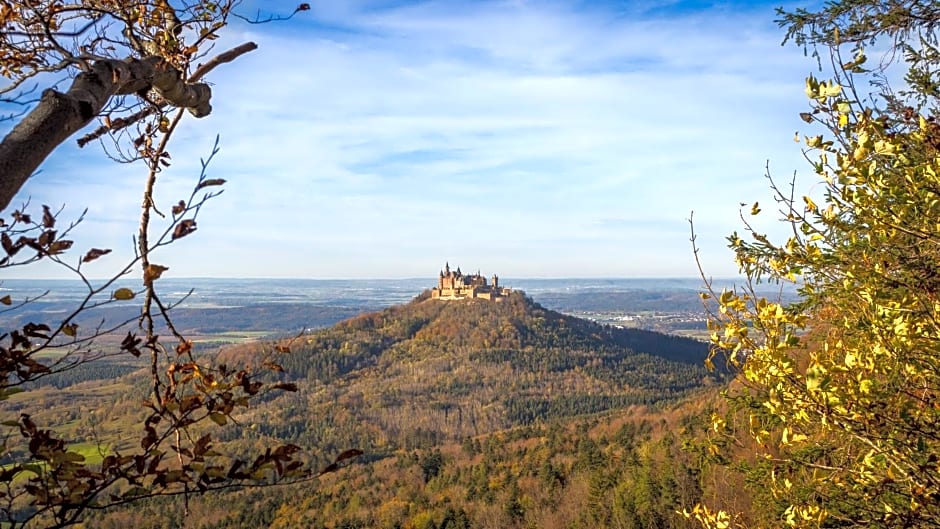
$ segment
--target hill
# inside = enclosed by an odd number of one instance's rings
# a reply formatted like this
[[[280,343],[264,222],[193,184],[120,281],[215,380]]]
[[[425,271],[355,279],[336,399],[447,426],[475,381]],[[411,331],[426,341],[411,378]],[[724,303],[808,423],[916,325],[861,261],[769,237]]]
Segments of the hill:
[[[301,382],[299,393],[278,396],[243,418],[257,426],[241,433],[245,440],[270,435],[327,451],[355,446],[374,451],[428,446],[547,420],[674,400],[717,380],[701,366],[708,346],[696,341],[645,331],[604,326],[548,310],[516,291],[499,303],[482,300],[447,301],[431,300],[426,292],[409,303],[352,318],[331,327],[293,340],[291,354],[278,357],[285,379]],[[249,347],[239,347],[223,353],[223,361],[232,364],[249,363],[260,356]]]
[[[274,438],[292,441],[309,450],[316,468],[346,448],[360,448],[366,453],[343,471],[322,477],[315,486],[242,491],[189,499],[187,526],[218,529],[237,527],[605,527],[609,526],[690,527],[675,511],[732,490],[705,483],[727,483],[723,475],[703,471],[707,452],[700,447],[722,375],[707,373],[702,366],[706,345],[696,341],[645,331],[604,326],[546,309],[517,291],[497,303],[483,300],[439,301],[424,293],[409,303],[350,318],[332,327],[278,343],[293,350],[289,355],[251,343],[226,348],[219,359],[232,366],[275,360],[283,367],[282,377],[297,383],[299,392],[274,396],[236,417],[244,428],[219,430],[228,451],[264,448]],[[181,500],[158,499],[131,509],[113,509],[94,516],[89,527],[172,527],[182,509]]]

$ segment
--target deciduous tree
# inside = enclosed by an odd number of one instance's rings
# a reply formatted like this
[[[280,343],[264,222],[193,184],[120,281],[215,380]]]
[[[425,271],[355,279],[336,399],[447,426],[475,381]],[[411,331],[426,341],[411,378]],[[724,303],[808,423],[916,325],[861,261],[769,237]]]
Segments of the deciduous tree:
[[[274,445],[255,457],[223,457],[212,437],[211,428],[228,424],[236,410],[266,391],[295,390],[294,384],[275,380],[262,383],[257,373],[213,364],[195,354],[192,342],[176,329],[170,316],[175,301],[162,299],[156,286],[167,268],[154,261],[157,250],[193,233],[200,208],[219,193],[225,179],[207,177],[208,156],[189,196],[159,208],[152,195],[158,175],[170,165],[169,141],[187,113],[200,118],[211,113],[212,89],[201,79],[214,68],[256,48],[249,42],[213,56],[213,44],[236,13],[239,1],[161,0],[0,0],[0,73],[7,82],[0,89],[1,120],[13,125],[0,142],[0,210],[6,210],[23,185],[43,186],[42,176],[33,176],[47,155],[78,131],[84,131],[79,146],[101,138],[107,155],[118,161],[134,162],[142,166],[143,203],[134,257],[103,281],[91,281],[85,271],[111,250],[88,247],[72,260],[70,234],[80,227],[81,217],[69,224],[60,219],[61,210],[23,206],[0,218],[0,270],[49,259],[76,276],[87,287],[83,297],[67,316],[0,330],[0,400],[9,402],[42,378],[112,354],[148,358],[149,391],[138,396],[144,406],[136,449],[117,451],[99,445],[102,462],[94,464],[73,448],[57,424],[43,424],[39,418],[4,407],[0,451],[0,525],[14,529],[28,526],[61,527],[80,522],[84,512],[156,495],[182,495],[214,489],[313,477],[304,465],[298,445]],[[106,306],[128,305],[139,301],[139,314],[89,328],[79,325],[79,316]],[[0,312],[7,321],[34,301],[15,291],[0,298]],[[334,470],[360,452],[348,450],[322,472]],[[117,281],[137,270],[141,281],[136,289]],[[272,350],[274,356],[289,350],[283,343]],[[275,358],[264,365],[277,370]],[[294,12],[309,9],[302,3]]]
[[[801,527],[936,527],[940,518],[940,213],[940,84],[937,39],[940,8],[934,1],[841,0],[812,11],[779,12],[787,37],[832,65],[831,79],[808,78],[805,85],[811,108],[801,118],[820,129],[801,138],[818,182],[807,196],[771,183],[790,237],[779,242],[760,232],[744,213],[745,233],[728,238],[747,283],[740,289],[704,293],[717,301],[710,325],[715,354],[723,354],[739,372],[745,389],[731,392],[761,458],[752,470],[758,487],[770,492],[780,511],[759,513],[767,525]],[[789,303],[756,295],[754,285],[763,282],[790,284],[799,291],[799,301]],[[700,507],[686,514],[716,528],[733,525],[736,513]],[[713,431],[718,436],[735,435],[723,418],[716,416]],[[877,61],[866,57],[870,50],[880,50]],[[756,202],[749,213],[759,216],[761,208]]]

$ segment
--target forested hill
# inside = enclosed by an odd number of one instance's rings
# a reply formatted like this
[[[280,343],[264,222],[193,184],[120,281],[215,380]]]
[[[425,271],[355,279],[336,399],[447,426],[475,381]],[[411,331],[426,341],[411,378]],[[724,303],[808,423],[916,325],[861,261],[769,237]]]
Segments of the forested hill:
[[[614,348],[625,348],[670,360],[701,365],[708,348],[699,342],[653,332],[604,326],[585,320],[546,309],[517,290],[497,303],[486,300],[443,301],[430,299],[427,292],[405,305],[394,306],[383,311],[360,315],[340,323],[333,329],[313,335],[320,345],[329,348],[334,346],[330,339],[340,335],[347,341],[367,333],[384,344],[401,346],[419,356],[424,353],[431,354],[436,350],[468,353],[499,350],[524,351],[544,359],[542,352],[560,349],[570,352],[607,352]]]
[[[256,422],[265,434],[296,440],[320,448],[372,445],[390,448],[426,446],[549,419],[606,411],[636,404],[652,404],[681,397],[716,380],[702,367],[707,345],[692,340],[637,330],[612,328],[547,310],[517,291],[499,303],[484,300],[444,301],[429,299],[426,292],[407,304],[355,317],[292,342],[292,353],[278,358],[287,378],[300,382],[301,392],[279,396]]]

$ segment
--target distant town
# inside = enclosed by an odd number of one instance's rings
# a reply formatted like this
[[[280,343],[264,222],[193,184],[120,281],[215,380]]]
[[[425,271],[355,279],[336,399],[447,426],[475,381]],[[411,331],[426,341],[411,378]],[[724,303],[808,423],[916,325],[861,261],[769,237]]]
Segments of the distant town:
[[[705,316],[702,311],[635,311],[622,310],[600,311],[581,310],[577,311],[562,310],[560,312],[576,317],[619,328],[634,328],[648,330],[700,339],[704,339],[707,337]]]

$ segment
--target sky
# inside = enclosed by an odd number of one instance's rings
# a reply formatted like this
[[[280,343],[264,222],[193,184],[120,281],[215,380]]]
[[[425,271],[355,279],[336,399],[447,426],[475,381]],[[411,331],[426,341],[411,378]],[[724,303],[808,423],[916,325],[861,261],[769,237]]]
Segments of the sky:
[[[798,118],[807,107],[803,80],[818,67],[794,45],[781,46],[783,32],[774,24],[776,1],[691,1],[459,0],[423,1],[340,0],[311,3],[312,9],[287,21],[254,26],[234,21],[216,47],[219,52],[251,39],[259,49],[212,71],[213,113],[204,119],[185,118],[170,145],[173,163],[158,179],[157,204],[164,211],[189,194],[218,137],[219,151],[208,164],[208,177],[226,179],[225,191],[199,213],[197,232],[152,256],[174,277],[433,278],[444,265],[506,277],[687,277],[698,275],[689,238],[691,212],[707,275],[732,277],[737,271],[724,237],[741,228],[740,203],[771,202],[765,172],[787,182],[794,173],[813,176],[793,136],[809,127]],[[90,247],[111,248],[113,253],[84,268],[89,275],[107,277],[132,255],[145,172],[142,166],[114,164],[94,144],[79,150],[71,140],[56,150],[13,202],[66,206],[61,219],[75,218],[87,207],[85,219],[75,230],[75,261]],[[42,265],[3,270],[3,277],[69,277],[60,267]],[[294,2],[259,1],[244,8],[290,12]]]

